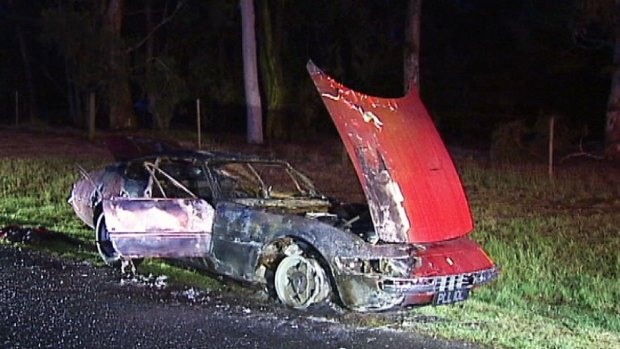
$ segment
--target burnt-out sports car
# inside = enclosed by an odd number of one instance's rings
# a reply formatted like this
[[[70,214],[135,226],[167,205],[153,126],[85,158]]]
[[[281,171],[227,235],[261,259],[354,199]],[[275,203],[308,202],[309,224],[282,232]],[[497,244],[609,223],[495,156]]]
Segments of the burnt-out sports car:
[[[331,299],[354,311],[375,311],[413,305],[448,304],[467,299],[472,289],[496,278],[499,270],[479,245],[467,236],[473,229],[472,218],[463,188],[453,163],[415,89],[402,98],[392,99],[373,97],[349,89],[328,76],[310,62],[308,70],[344,142],[367,199],[365,204],[341,203],[321,195],[309,179],[284,161],[244,155],[180,149],[173,144],[139,139],[117,139],[108,143],[122,161],[83,176],[74,186],[69,200],[80,219],[93,228],[101,257],[108,265],[150,257],[182,259],[233,279],[264,286],[283,303],[294,308],[302,308]]]

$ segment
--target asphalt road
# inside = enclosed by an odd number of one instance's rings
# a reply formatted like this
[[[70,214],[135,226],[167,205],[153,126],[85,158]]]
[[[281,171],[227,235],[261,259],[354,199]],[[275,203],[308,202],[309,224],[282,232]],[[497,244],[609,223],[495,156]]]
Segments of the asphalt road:
[[[370,329],[341,323],[337,315],[295,311],[285,309],[269,300],[258,302],[240,295],[221,294],[214,291],[207,294],[168,285],[160,287],[160,280],[122,280],[118,273],[108,268],[95,267],[86,262],[68,260],[50,256],[45,253],[0,243],[0,348],[297,348],[345,348],[349,349],[378,348],[425,348],[429,349],[450,348],[472,348],[470,344],[448,342],[391,329]]]

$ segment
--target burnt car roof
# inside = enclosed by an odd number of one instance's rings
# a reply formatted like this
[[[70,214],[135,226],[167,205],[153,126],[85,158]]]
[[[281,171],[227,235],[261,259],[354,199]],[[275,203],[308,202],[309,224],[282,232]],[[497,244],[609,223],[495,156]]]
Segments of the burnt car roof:
[[[228,152],[183,149],[181,150],[172,150],[161,152],[157,152],[125,160],[126,161],[131,161],[156,157],[189,158],[203,161],[207,163],[214,162],[266,162],[288,164],[287,161],[251,154],[234,153]]]
[[[117,161],[126,161],[163,156],[182,158],[193,158],[208,162],[213,161],[252,161],[263,162],[288,163],[288,162],[280,160],[252,154],[238,153],[215,151],[207,151],[184,148],[180,143],[174,140],[125,135],[126,136],[114,135],[106,138],[104,142],[110,152]]]
[[[105,138],[104,142],[110,152],[117,161],[124,161],[156,153],[162,153],[173,150],[184,149],[177,141],[173,140],[127,135],[112,135]]]

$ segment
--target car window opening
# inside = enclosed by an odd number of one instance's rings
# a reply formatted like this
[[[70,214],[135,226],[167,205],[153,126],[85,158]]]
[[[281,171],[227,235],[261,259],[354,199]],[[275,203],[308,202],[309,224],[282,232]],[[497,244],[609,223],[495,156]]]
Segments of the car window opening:
[[[162,198],[174,197],[172,198],[185,197],[184,193],[193,198],[199,197],[196,195],[184,185],[164,170],[159,166],[160,158],[153,163],[151,162],[144,162],[144,167],[149,173],[153,183],[155,183]],[[152,192],[153,195],[156,194]]]

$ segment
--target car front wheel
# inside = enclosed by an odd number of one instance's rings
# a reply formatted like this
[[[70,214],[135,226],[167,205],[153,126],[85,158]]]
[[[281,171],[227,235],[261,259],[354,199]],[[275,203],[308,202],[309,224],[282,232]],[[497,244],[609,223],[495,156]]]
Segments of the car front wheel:
[[[278,297],[282,303],[293,308],[300,309],[306,308],[313,304],[320,303],[327,299],[331,291],[328,277],[318,261],[314,258],[301,255],[289,255],[282,260],[277,267],[275,274],[274,281],[275,290]]]

